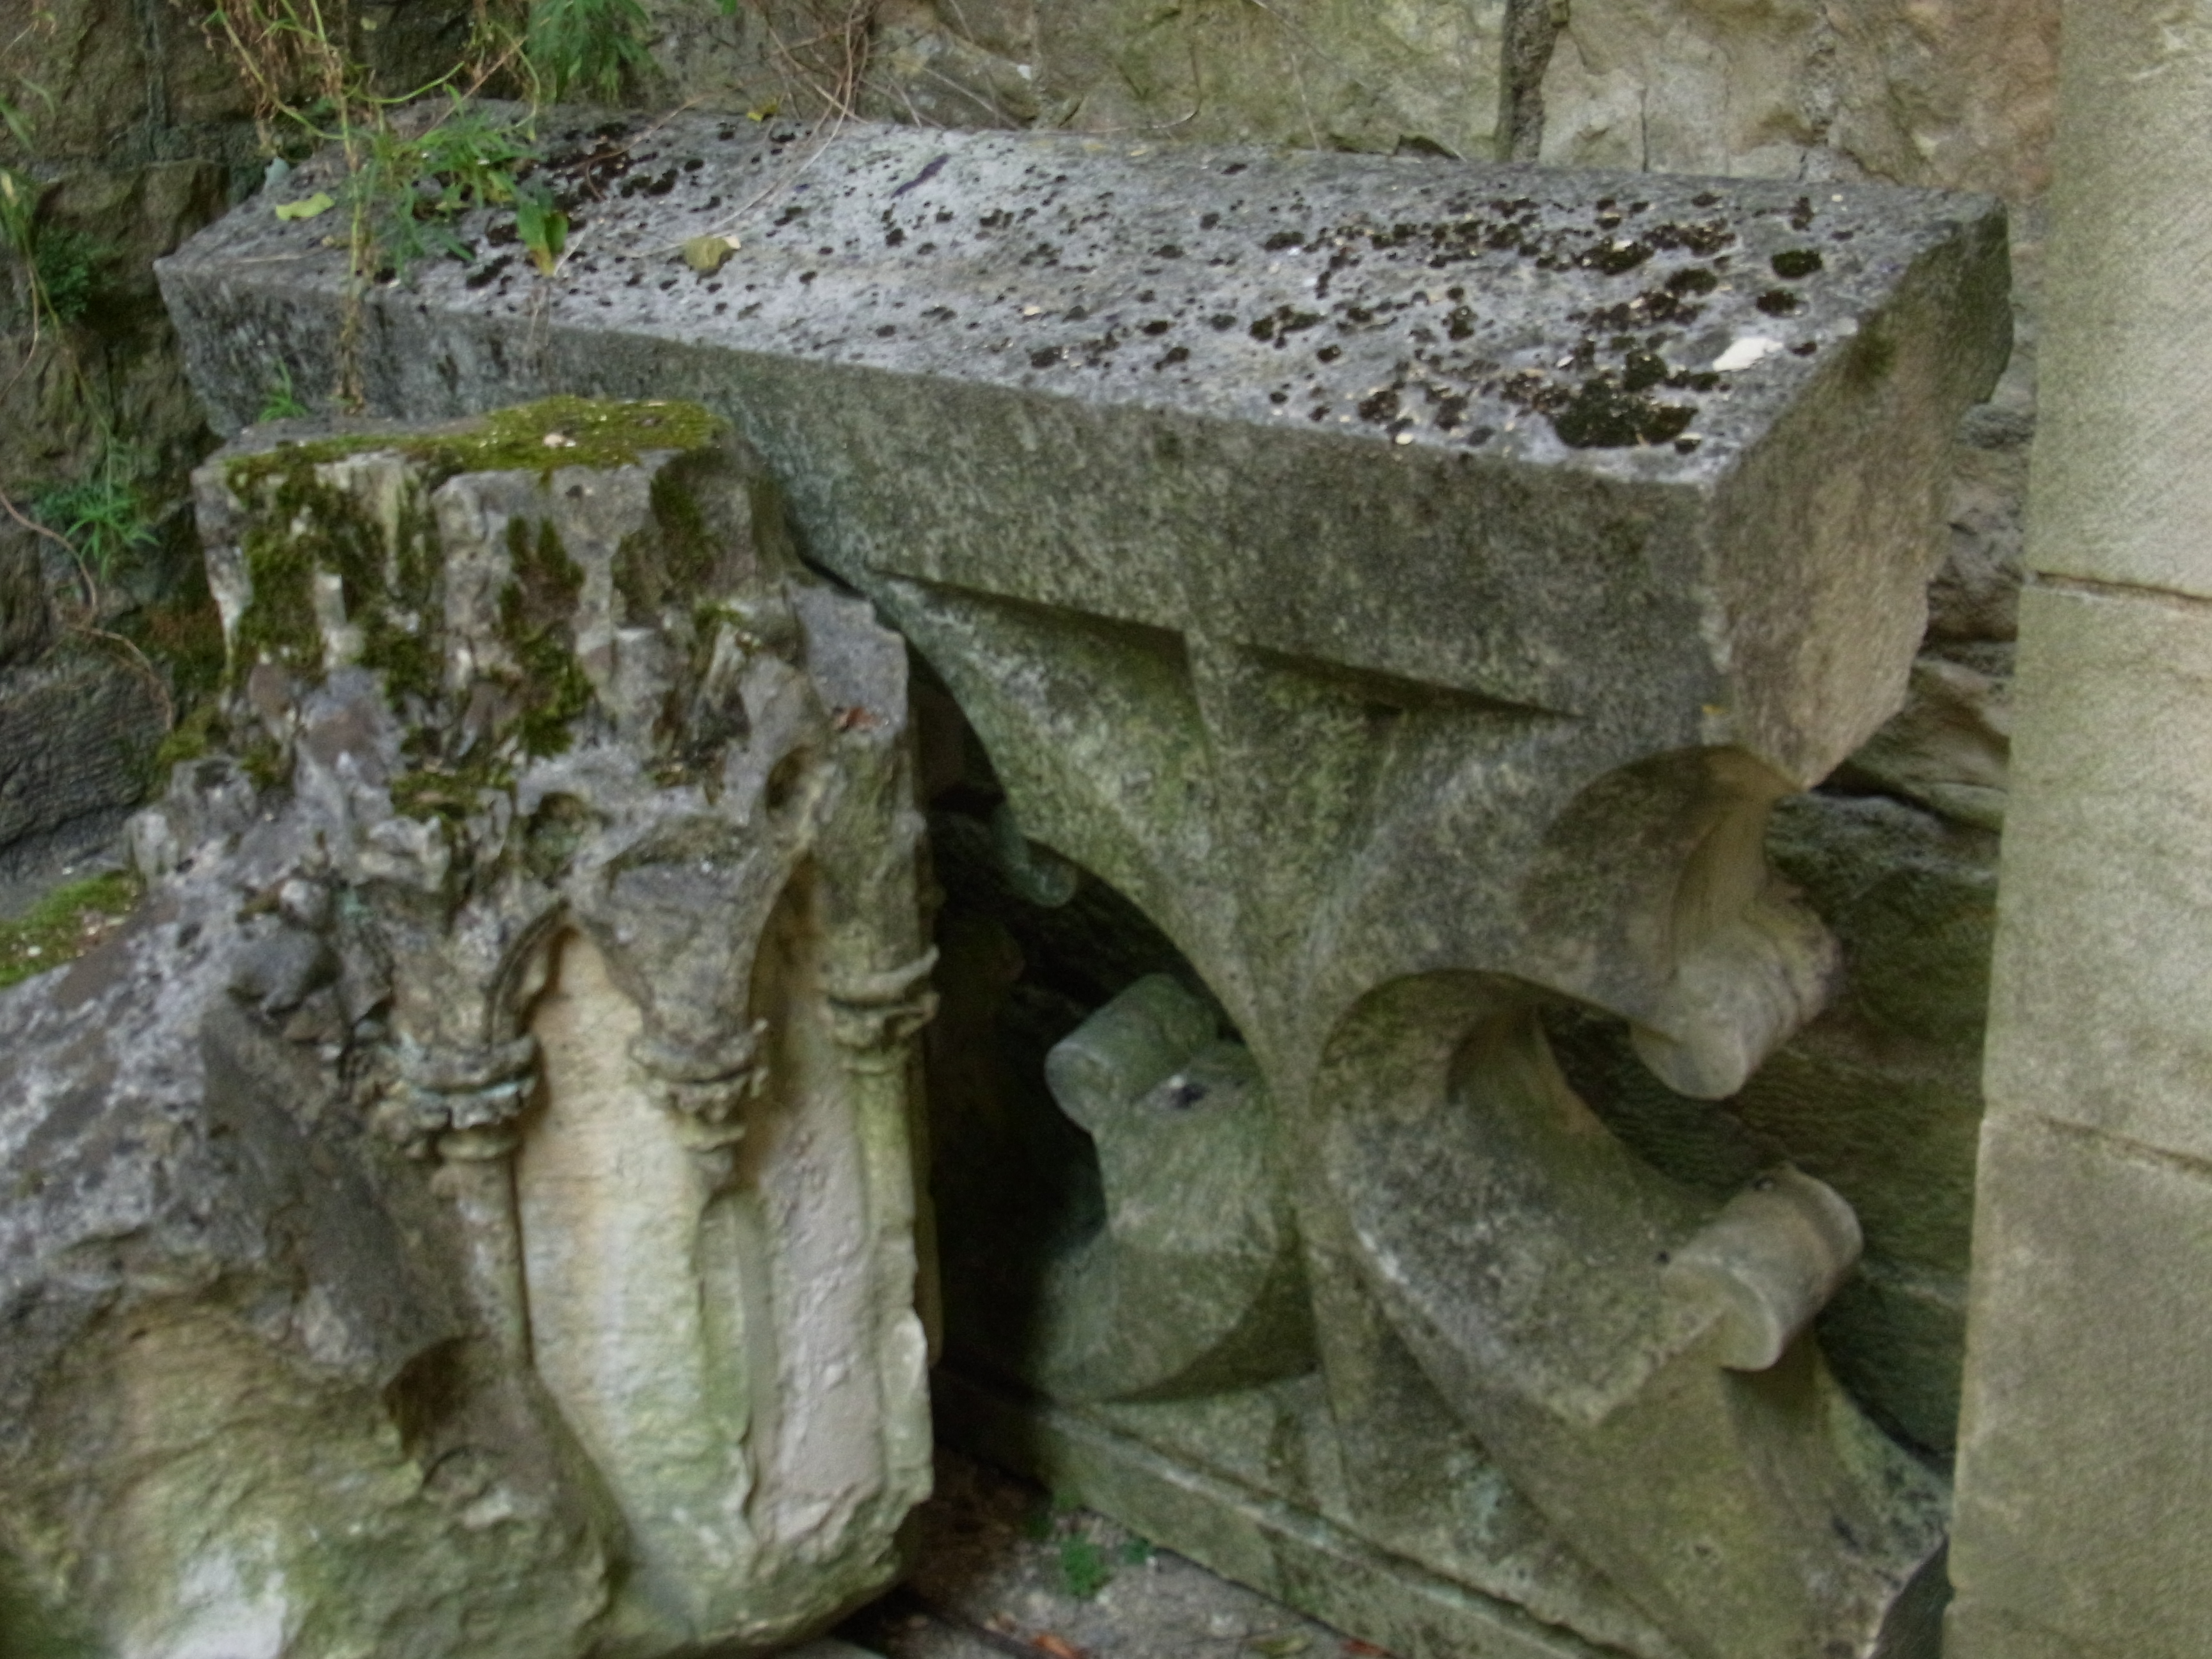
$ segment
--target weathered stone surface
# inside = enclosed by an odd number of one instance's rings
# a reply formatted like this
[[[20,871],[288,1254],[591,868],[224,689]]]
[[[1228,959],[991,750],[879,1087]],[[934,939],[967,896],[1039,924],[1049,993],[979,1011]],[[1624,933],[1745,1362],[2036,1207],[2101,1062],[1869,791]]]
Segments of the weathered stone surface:
[[[50,1618],[123,1653],[605,1656],[767,1649],[823,1623],[896,1571],[896,1530],[928,1483],[903,1042],[928,1010],[915,888],[919,820],[906,805],[903,653],[862,607],[796,571],[755,467],[700,411],[569,403],[461,434],[366,433],[286,448],[263,434],[200,474],[203,519],[231,647],[231,732],[262,788],[227,758],[191,763],[132,836],[154,890],[132,930],[72,968],[0,998],[10,1070],[0,1101],[9,1209],[0,1261],[11,1340],[0,1376],[0,1559]]]
[[[1779,1158],[1816,1176],[1850,1200],[1864,1231],[1866,1256],[1821,1317],[1822,1344],[1838,1375],[1881,1422],[1918,1446],[1945,1453],[1955,1443],[1977,1135],[1982,1109],[1980,1034],[1995,916],[1996,838],[1882,797],[1822,793],[1781,802],[1768,836],[1768,855],[1836,935],[1844,961],[1831,1006],[1780,1049],[1721,1108],[1669,1091],[1638,1065],[1624,1029],[1586,1016],[1554,1015],[1547,1024],[1570,1079],[1619,1135],[1662,1171],[1717,1199],[1735,1191]]]
[[[2203,1585],[2212,1568],[2212,1540],[2175,1505],[2175,1492],[2199,1493],[2212,1476],[2212,1454],[2191,1425],[2212,1351],[2212,1304],[2203,1266],[2212,1243],[2212,1180],[2203,1164],[2099,1133],[2035,1122],[1994,1113],[1984,1137],[1973,1325],[1975,1341],[1961,1432],[1962,1487],[1952,1572],[1959,1590],[1951,1641],[1978,1655],[2130,1653],[2172,1659],[2202,1651]],[[2047,1505],[2053,1492],[2065,1493],[2066,1525],[2053,1526]],[[2014,1621],[2047,1634],[2014,1646],[2008,1633]]]
[[[1771,804],[1838,763],[1896,707],[1923,621],[1951,429],[2003,357],[2002,222],[1981,204],[1882,191],[1581,178],[1195,149],[1139,157],[1077,143],[860,131],[780,163],[778,135],[680,119],[621,143],[668,191],[598,204],[601,252],[540,302],[445,271],[369,307],[368,385],[390,406],[453,407],[514,383],[697,389],[734,416],[787,488],[808,552],[868,592],[929,658],[989,750],[1020,832],[1126,893],[1180,945],[1258,1064],[1312,1300],[1318,1374],[1274,1385],[1323,1403],[1342,1480],[1334,1524],[1480,1587],[1510,1580],[1455,1517],[1509,1480],[1528,1504],[1527,1563],[1569,1550],[1598,1577],[1523,1589],[1644,1651],[1770,1658],[1923,1650],[1942,1487],[1858,1415],[1804,1340],[1766,1372],[1735,1372],[1734,1301],[1663,1273],[1664,1257],[1717,1245],[1719,1203],[1655,1171],[1596,1127],[1557,1073],[1537,1014],[1557,998],[1610,1010],[1660,1075],[1692,1094],[1730,1094],[1827,994],[1834,947],[1766,873],[1760,848]],[[313,354],[331,334],[335,274],[299,237],[258,216],[230,221],[164,267],[212,407],[237,409],[247,354]],[[709,279],[654,250],[721,222],[753,243]],[[1759,1229],[1776,1268],[1804,1242],[1796,1216]],[[781,185],[767,223],[714,216]]]
[[[97,642],[74,640],[0,675],[0,874],[12,877],[24,867],[70,856],[112,837],[144,796],[155,750],[163,736],[159,695],[144,672]]]
[[[2002,829],[2010,750],[2013,651],[2008,644],[1924,653],[1913,666],[1905,708],[1851,757],[1838,780],[1850,786],[1877,790],[1921,804],[1960,823],[1989,830]]]
[[[1990,1057],[1989,1091],[2021,1109],[2199,1158],[2212,1156],[2212,1127],[2202,1107],[2210,1036],[2172,1011],[2202,1005],[2212,990],[2212,965],[2200,919],[2212,904],[2212,874],[2194,836],[2212,811],[2206,794],[2212,762],[2212,613],[2199,604],[2157,594],[2033,588],[2023,599],[2024,617],[2034,619],[2023,644],[2015,800],[2009,814],[1991,1017],[2012,1033]]]
[[[52,639],[53,619],[38,535],[11,520],[0,522],[0,670],[9,669],[41,653]]]
[[[859,109],[875,118],[961,128],[1027,126],[1097,132],[1138,142],[1250,141],[1392,153],[1400,150],[1486,159],[1503,152],[1510,0],[1475,0],[1449,7],[1362,5],[1355,0],[1272,0],[1269,5],[1168,9],[1113,0],[884,0],[868,9],[869,28],[844,39],[837,8],[797,0],[739,8],[727,16],[672,0],[653,0],[655,93],[668,101],[738,112],[775,106],[788,116],[821,113],[842,76],[856,74]]]
[[[1556,40],[1543,86],[1546,162],[1778,177],[1876,176],[1903,183],[1991,190],[2021,198],[2041,189],[2055,99],[2058,8],[2054,0],[1855,0],[1839,6],[1799,0],[1748,5],[1711,3],[1709,0],[1575,0]]]
[[[1887,443],[1880,488],[1823,460],[1818,500],[1770,485],[1875,430],[1914,431],[1905,408],[1985,384],[2002,353],[2001,222],[1963,201],[1919,212],[1881,191],[1816,205],[1793,189],[1745,187],[1725,207],[1695,181],[1548,179],[1343,157],[1218,157],[1194,149],[1137,158],[995,136],[853,131],[805,168],[763,129],[678,118],[628,149],[633,167],[702,160],[663,197],[599,207],[599,247],[538,311],[506,274],[472,290],[455,268],[426,274],[416,301],[379,306],[372,396],[384,408],[454,408],[491,378],[714,380],[787,471],[803,514],[849,503],[830,562],[882,561],[915,578],[986,582],[1043,536],[1082,551],[1054,567],[1004,571],[1011,592],[1045,603],[1075,595],[1145,623],[1202,604],[1263,646],[1383,668],[1375,602],[1333,550],[1400,524],[1395,581],[1433,598],[1399,617],[1389,666],[1483,696],[1547,708],[1585,704],[1595,690],[1567,666],[1598,640],[1607,658],[1711,693],[1692,741],[1742,738],[1797,781],[1820,776],[1893,708],[1885,664],[1920,630],[1935,455]],[[307,228],[249,213],[164,264],[165,293],[194,341],[196,377],[219,422],[238,423],[273,357],[325,374],[338,273]],[[706,205],[774,180],[780,157],[793,193],[745,258],[710,280],[687,270],[658,239],[737,220]],[[1486,587],[1456,581],[1461,532],[1429,527],[1443,499],[1500,465],[1523,472],[1519,521],[1484,526]],[[1786,659],[1833,617],[1816,718],[1747,702],[1753,658]],[[1859,567],[1787,598],[1763,576],[1765,549],[1805,538]],[[1176,446],[1173,492],[1138,508],[1121,461],[1140,443]],[[1199,534],[1220,550],[1205,592],[1162,586],[1150,568]],[[1491,595],[1538,566],[1550,596],[1505,637]],[[769,397],[787,363],[836,364],[844,396]],[[977,495],[1022,503],[1018,534],[972,537],[963,510]],[[921,481],[899,503],[818,469],[835,448],[856,469]],[[1713,606],[1735,619],[1730,667],[1692,646]],[[1603,551],[1620,534],[1640,537],[1656,591]],[[537,317],[528,360],[494,337],[526,321]],[[1772,259],[1818,252],[1819,271],[1781,278]],[[1841,550],[1911,546],[1887,568]],[[937,423],[957,396],[958,447],[942,446]],[[1586,581],[1559,579],[1560,557],[1589,560]],[[727,362],[665,360],[674,342]],[[1790,753],[1776,739],[1802,722],[1808,739]],[[1223,544],[1231,525],[1266,561]],[[1261,451],[1239,434],[1282,428]],[[1955,306],[1972,325],[1937,331]]]
[[[2212,88],[2212,37],[2202,15],[2082,28],[2069,42],[2068,73],[2084,88],[2081,113],[2063,136],[2073,164],[2053,185],[2050,283],[2059,313],[2051,334],[2028,561],[2039,572],[2212,597],[2212,563],[2206,557],[2202,528],[2212,507],[2203,435],[2192,419],[2203,395],[2201,295],[2190,275],[2212,251],[2212,216],[2194,185],[2205,148],[2192,113]],[[2160,257],[2130,256],[2125,238],[2078,228],[2091,224],[2143,226]]]

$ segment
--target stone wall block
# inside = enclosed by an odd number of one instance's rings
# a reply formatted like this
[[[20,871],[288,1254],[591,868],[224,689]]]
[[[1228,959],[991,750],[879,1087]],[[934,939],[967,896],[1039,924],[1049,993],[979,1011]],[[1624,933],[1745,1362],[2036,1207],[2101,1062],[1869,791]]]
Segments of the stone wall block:
[[[2212,1360],[2212,1284],[2203,1267],[2212,1247],[2212,1167],[2092,1131],[1994,1114],[1984,1131],[1972,1330],[1961,1432],[1962,1481],[1949,1571],[1958,1591],[1947,1652],[1958,1659],[2018,1659],[2021,1653],[2190,1659],[2203,1650],[2201,1589],[2212,1574],[2212,1533],[2205,1494],[2212,1490],[2212,1449],[2196,1426]]]
[[[1576,0],[1556,43],[1543,84],[1545,162],[1741,175],[1822,178],[1867,174],[1898,182],[1995,191],[2019,200],[2040,190],[2056,83],[2057,0],[1857,0],[1826,6],[1800,0],[1750,6],[1695,3],[1693,0]]]
[[[2212,1157],[2212,1116],[2203,1107],[2212,1036],[2174,1011],[2212,1006],[2212,961],[2201,919],[2212,906],[2212,873],[2199,849],[2203,826],[2212,820],[2212,607],[2158,595],[2039,587],[2024,596],[2016,789],[2006,830],[1991,1017],[2008,1034],[1990,1054],[1986,1080],[1992,1111],[2065,1120],[2194,1157]]]
[[[2197,116],[2212,95],[2212,21],[2200,9],[2130,4],[2116,15],[2069,30],[2067,73],[2075,89],[2059,143],[2069,161],[2053,186],[2049,285],[2065,311],[2044,350],[2044,387],[2028,546],[2029,564],[2040,572],[2212,597],[2212,562],[2204,526],[2212,520],[2212,434],[2201,417],[2209,383],[2201,270],[2212,257],[2212,208],[2201,186],[2212,161],[2212,133]],[[2119,234],[2064,233],[2093,224]]]

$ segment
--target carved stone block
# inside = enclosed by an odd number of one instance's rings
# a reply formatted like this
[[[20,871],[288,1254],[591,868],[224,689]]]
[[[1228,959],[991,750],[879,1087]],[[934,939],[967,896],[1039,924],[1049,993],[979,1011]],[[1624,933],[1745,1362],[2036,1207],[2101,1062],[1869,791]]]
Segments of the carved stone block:
[[[565,399],[458,428],[252,434],[197,475],[201,520],[230,649],[228,757],[189,763],[133,836],[152,895],[130,932],[72,969],[1,998],[0,1169],[10,1182],[0,1284],[13,1338],[0,1364],[0,1560],[30,1620],[144,1654],[617,1655],[763,1650],[817,1628],[896,1573],[896,1529],[930,1480],[908,1137],[909,1037],[933,1007],[917,899],[902,643],[790,559],[775,504],[744,447],[697,408]]]
[[[1645,1064],[1683,1095],[1728,1096],[1828,994],[1834,946],[1764,863],[1771,805],[1830,771],[1899,706],[1942,548],[1941,493],[1953,429],[2001,368],[2008,337],[2003,219],[1988,201],[1869,187],[1552,173],[1389,160],[849,127],[830,140],[682,116],[646,130],[593,129],[567,166],[665,169],[668,190],[595,202],[592,245],[550,289],[444,270],[368,304],[365,382],[383,407],[467,409],[534,386],[693,394],[732,416],[788,491],[809,554],[870,596],[927,659],[990,754],[1012,884],[1037,896],[1071,865],[1135,902],[1215,1002],[1204,1016],[1127,981],[1048,1066],[1058,1107],[1095,1144],[1095,1187],[1039,1237],[1048,1305],[1028,1335],[965,1349],[963,1422],[1126,1504],[1135,1524],[1405,1652],[1842,1659],[1929,1651],[1946,1497],[1941,1480],[1866,1421],[1801,1329],[1856,1255],[1857,1226],[1838,1198],[1787,1168],[1732,1205],[1663,1177],[1604,1129],[1554,1065],[1540,1015],[1571,1005],[1626,1022]],[[304,232],[259,215],[226,221],[163,268],[210,407],[242,413],[271,355],[323,371],[343,279]],[[946,1036],[946,1124],[974,1147],[1067,1135],[966,1086],[990,1068]],[[988,1268],[988,1218],[1036,1195],[971,1177],[947,1232],[975,1226],[948,1282]],[[677,264],[684,239],[736,231],[744,246],[711,276]],[[1006,984],[1020,970],[986,942],[971,965]]]

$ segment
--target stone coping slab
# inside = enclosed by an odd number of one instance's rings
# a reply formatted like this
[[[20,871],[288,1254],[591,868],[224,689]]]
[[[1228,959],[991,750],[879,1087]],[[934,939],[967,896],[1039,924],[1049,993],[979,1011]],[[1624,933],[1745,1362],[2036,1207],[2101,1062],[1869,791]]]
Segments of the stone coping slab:
[[[469,412],[539,390],[697,397],[732,415],[787,484],[813,556],[866,587],[871,569],[1182,631],[1202,617],[1221,635],[1529,708],[1588,714],[1626,678],[1668,727],[1644,741],[1740,744],[1801,782],[1820,776],[1893,709],[1936,561],[1935,465],[1958,415],[2001,368],[2008,337],[2002,210],[1991,200],[1876,187],[1568,173],[1402,159],[851,125],[820,137],[781,124],[680,116],[599,120],[552,136],[548,167],[574,219],[571,254],[550,282],[483,221],[464,226],[476,258],[427,264],[370,295],[362,339],[371,406],[410,416]],[[162,265],[198,387],[220,428],[244,424],[279,362],[304,386],[334,381],[344,258],[316,220],[283,222],[256,198]]]

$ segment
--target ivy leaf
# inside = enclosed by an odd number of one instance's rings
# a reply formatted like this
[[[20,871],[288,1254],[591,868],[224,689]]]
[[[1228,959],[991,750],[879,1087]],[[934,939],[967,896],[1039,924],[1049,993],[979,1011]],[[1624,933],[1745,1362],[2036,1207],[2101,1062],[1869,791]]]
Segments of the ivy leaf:
[[[328,192],[318,191],[301,199],[276,205],[274,210],[276,217],[283,221],[301,221],[313,218],[329,210],[337,204]]]

